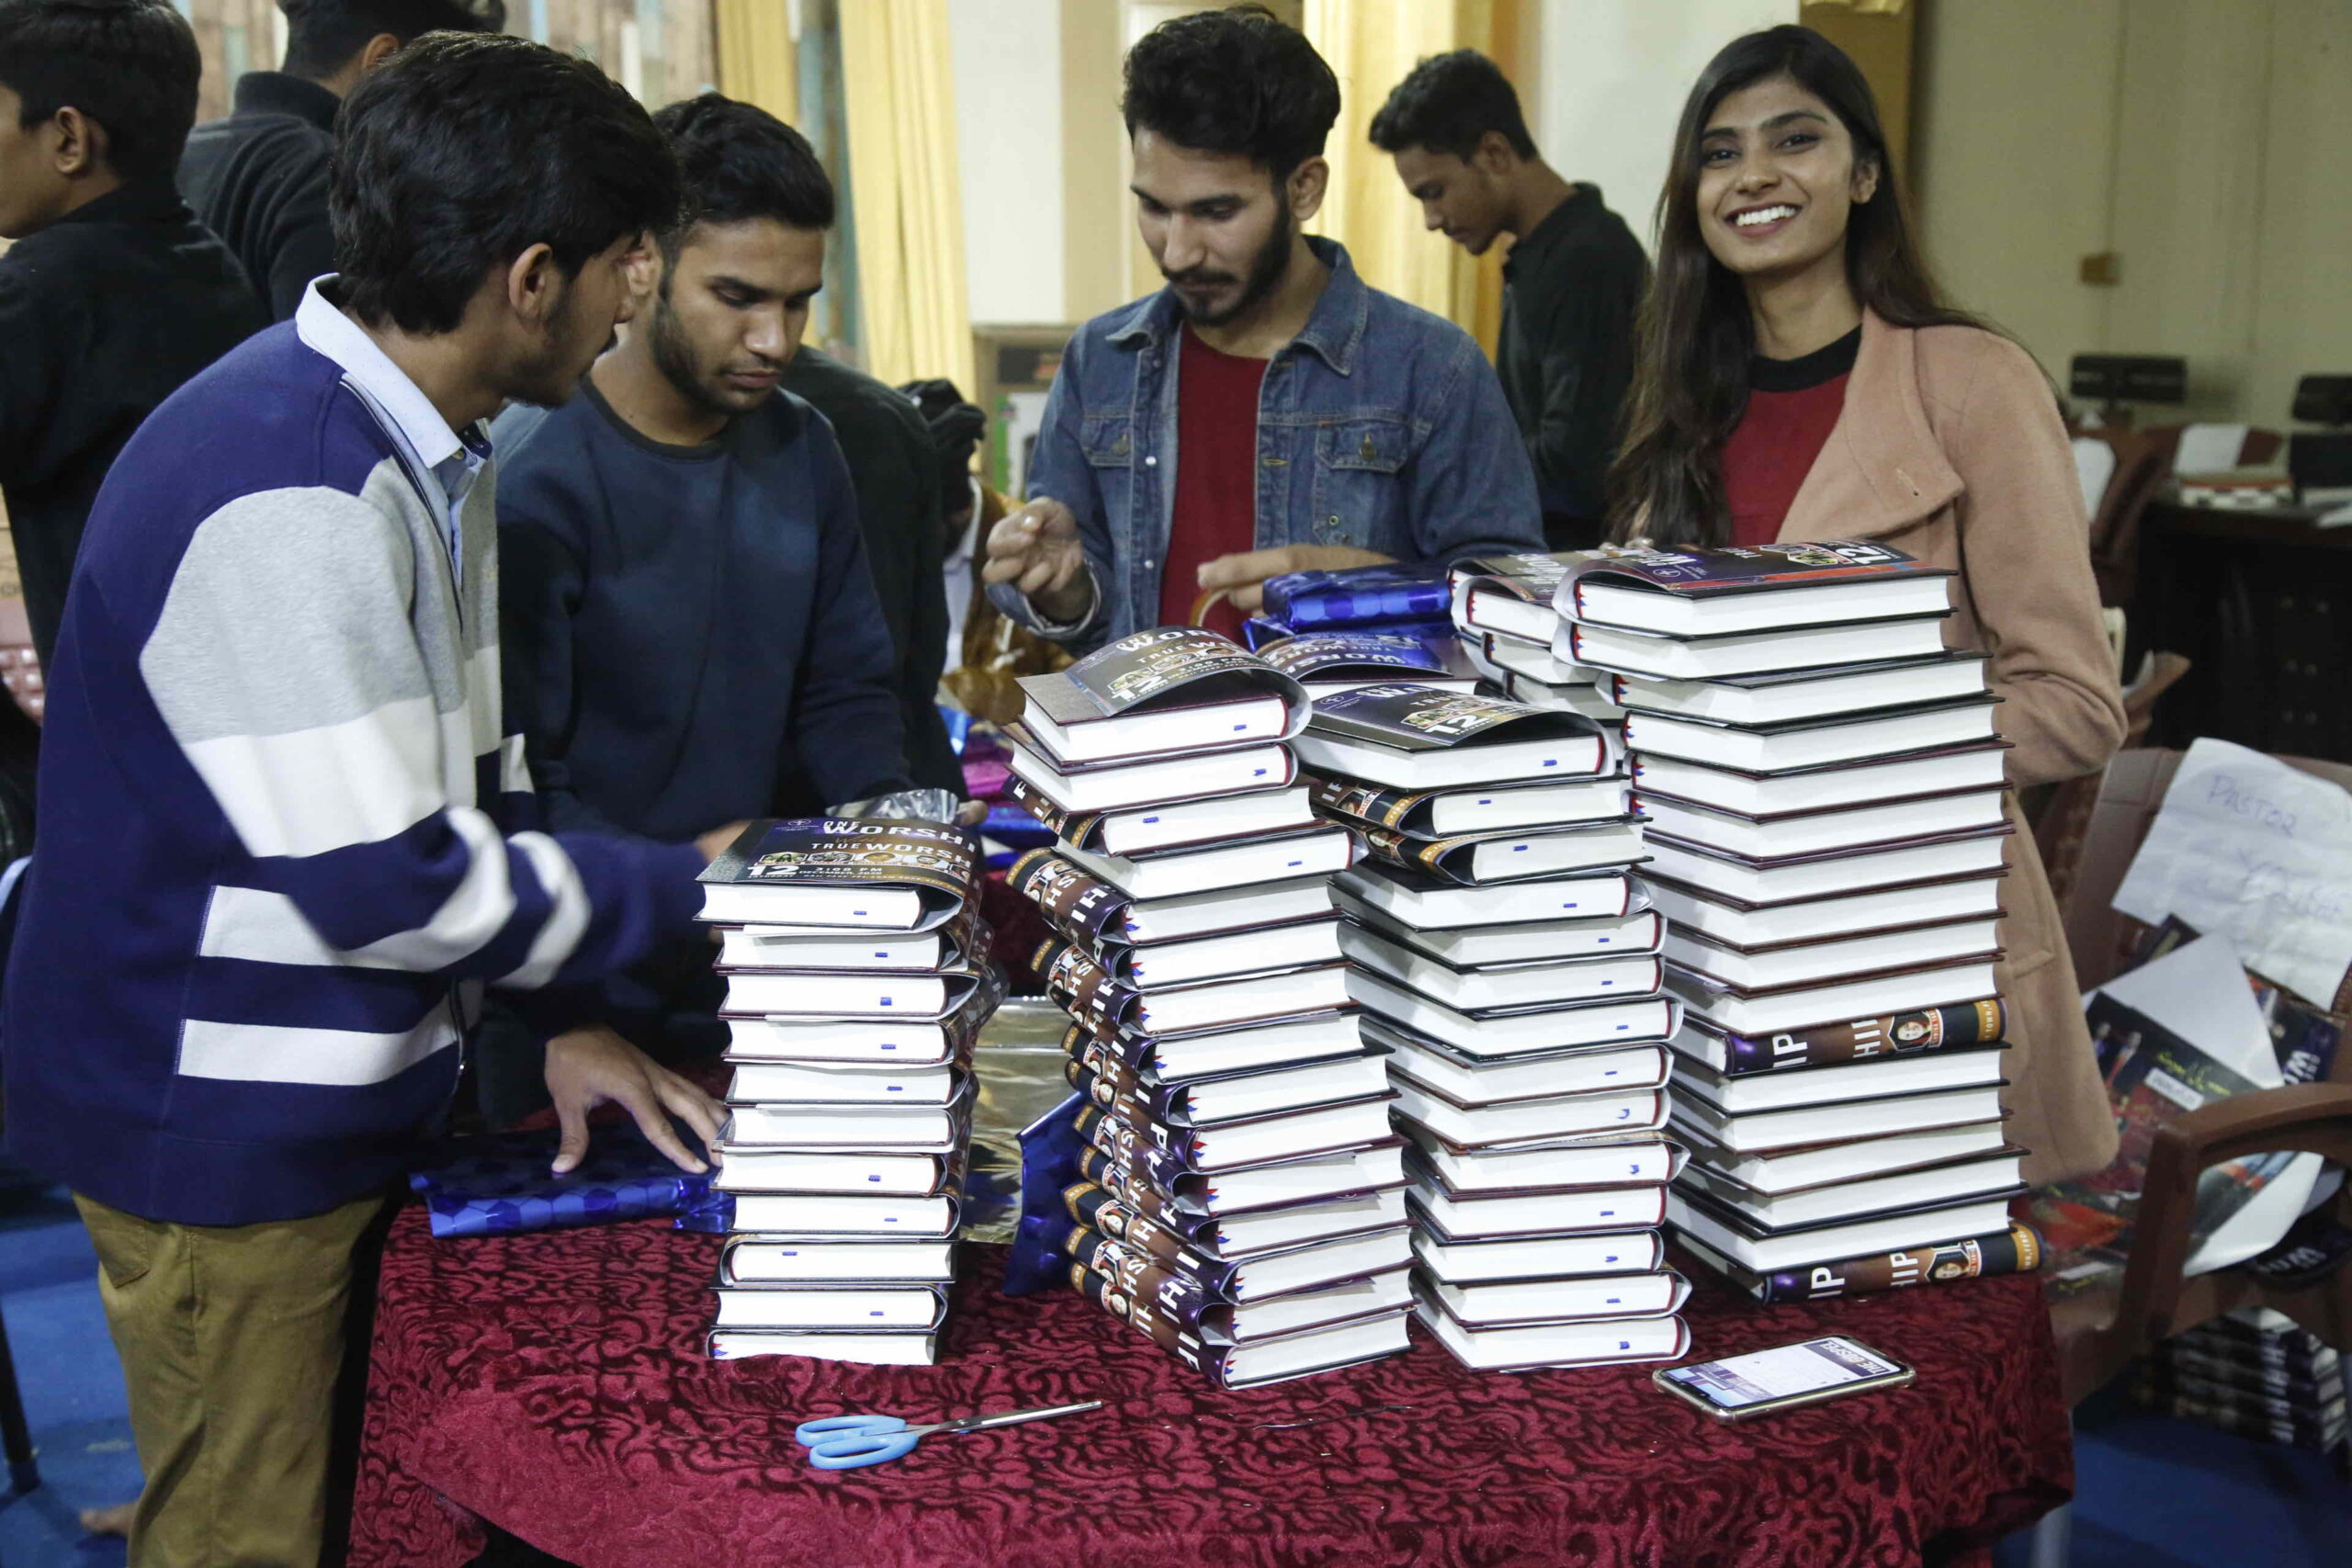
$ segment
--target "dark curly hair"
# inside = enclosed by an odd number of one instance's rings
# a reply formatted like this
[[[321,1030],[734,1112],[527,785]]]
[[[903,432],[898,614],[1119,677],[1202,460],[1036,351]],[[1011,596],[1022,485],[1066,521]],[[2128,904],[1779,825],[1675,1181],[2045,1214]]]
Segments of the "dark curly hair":
[[[0,83],[20,99],[19,129],[31,129],[70,106],[105,130],[106,164],[121,179],[170,176],[177,166],[196,114],[201,61],[191,28],[165,0],[0,0]]]
[[[685,231],[697,222],[729,223],[766,217],[797,229],[831,229],[836,219],[835,190],[810,144],[797,130],[755,106],[710,92],[662,107],[652,119],[678,159],[684,199],[678,222],[662,236],[665,254],[673,255]]]
[[[1281,182],[1304,161],[1321,154],[1341,103],[1336,75],[1304,36],[1259,5],[1247,5],[1177,17],[1155,28],[1134,46],[1126,57],[1122,110],[1129,135],[1146,129],[1187,150],[1248,157]]]
[[[1423,59],[1393,90],[1368,127],[1369,140],[1380,151],[1395,153],[1415,147],[1468,161],[1488,131],[1501,133],[1521,159],[1534,159],[1536,152],[1516,92],[1495,62],[1475,50],[1464,49]]]
[[[339,116],[331,175],[330,209],[345,303],[365,321],[424,334],[453,331],[485,276],[537,243],[546,243],[567,278],[619,240],[674,225],[682,200],[676,161],[644,108],[589,62],[514,37],[432,33],[394,56],[354,90]]]

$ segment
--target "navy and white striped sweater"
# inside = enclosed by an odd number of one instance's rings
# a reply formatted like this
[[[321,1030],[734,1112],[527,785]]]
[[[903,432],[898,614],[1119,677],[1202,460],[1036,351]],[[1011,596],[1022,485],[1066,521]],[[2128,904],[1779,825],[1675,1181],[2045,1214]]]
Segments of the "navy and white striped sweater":
[[[8,1138],[20,1159],[99,1201],[157,1220],[227,1225],[313,1214],[387,1184],[448,1100],[458,1071],[460,1031],[481,983],[526,987],[598,977],[681,934],[697,905],[694,846],[539,831],[520,741],[501,727],[493,481],[484,472],[463,502],[458,582],[445,526],[342,367],[306,344],[289,321],[249,340],[162,405],[123,451],[96,504],[75,571],[50,691],[40,766],[39,837],[8,971],[5,1031]]]

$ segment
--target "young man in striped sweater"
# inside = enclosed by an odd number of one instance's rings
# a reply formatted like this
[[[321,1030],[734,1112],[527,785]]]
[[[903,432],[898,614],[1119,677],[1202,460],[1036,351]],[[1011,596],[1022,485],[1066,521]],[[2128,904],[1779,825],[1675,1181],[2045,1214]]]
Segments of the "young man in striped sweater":
[[[343,273],[163,404],[122,453],[95,507],[62,629],[41,768],[44,821],[10,964],[6,1028],[9,1136],[20,1158],[74,1189],[96,1246],[147,1485],[131,1530],[132,1564],[312,1564],[320,1551],[330,1413],[355,1246],[457,1085],[462,1039],[486,984],[526,989],[612,973],[689,925],[707,845],[538,831],[520,742],[501,725],[494,512],[485,421],[508,399],[560,403],[628,313],[628,272],[680,199],[674,162],[643,110],[590,64],[511,38],[436,34],[393,60],[351,96],[341,117],[331,194]],[[662,1112],[714,1133],[710,1102],[613,1039],[550,1048],[546,1071],[568,1122],[597,1099],[621,1100],[683,1165],[700,1169]]]

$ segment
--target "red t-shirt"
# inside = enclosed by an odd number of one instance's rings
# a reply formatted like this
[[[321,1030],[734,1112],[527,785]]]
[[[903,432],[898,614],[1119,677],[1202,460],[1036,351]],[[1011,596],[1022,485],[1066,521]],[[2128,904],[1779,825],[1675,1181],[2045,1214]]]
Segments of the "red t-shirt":
[[[1819,351],[1792,361],[1757,360],[1746,412],[1722,451],[1721,467],[1734,545],[1751,546],[1774,542],[1800,488],[1838,420],[1860,335],[1858,331]]]
[[[1189,328],[1182,331],[1179,373],[1178,449],[1170,536],[1162,567],[1159,617],[1163,625],[1186,625],[1198,592],[1198,570],[1210,560],[1255,548],[1256,525],[1257,432],[1261,389],[1268,360],[1226,355],[1203,343]],[[1206,619],[1210,626],[1238,639],[1243,616],[1227,603],[1220,603]]]

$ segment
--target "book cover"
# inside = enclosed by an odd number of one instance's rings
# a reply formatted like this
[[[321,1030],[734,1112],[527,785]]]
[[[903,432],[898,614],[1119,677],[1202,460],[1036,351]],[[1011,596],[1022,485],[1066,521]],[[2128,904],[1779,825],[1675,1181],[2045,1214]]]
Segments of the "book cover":
[[[1824,1066],[1937,1049],[1984,1044],[2004,1038],[2007,1009],[1999,997],[1964,1003],[1765,1033],[1743,1034],[1715,1030],[1694,1019],[1689,1025],[1714,1037],[1724,1053],[1726,1076],[1737,1076],[1789,1067]]]
[[[1655,590],[1697,599],[1776,589],[1860,581],[1956,575],[1951,569],[1928,566],[1900,550],[1873,540],[1851,539],[1666,550],[1609,546],[1569,566],[1555,600],[1562,614],[1572,614],[1574,585],[1591,581]]]
[[[911,888],[949,897],[957,906],[971,894],[978,862],[977,843],[969,833],[950,825],[881,819],[812,818],[754,822],[698,875],[703,884],[742,886],[839,886]]]
[[[1409,684],[1364,686],[1318,698],[1308,727],[1317,732],[1379,744],[1409,752],[1442,750],[1488,741],[1599,736],[1597,726],[1582,716],[1538,709],[1499,699],[1456,694]]]
[[[1503,592],[1526,603],[1549,605],[1572,568],[1586,559],[1589,552],[1571,551],[1555,553],[1527,552],[1467,559],[1453,564],[1450,575],[1455,592],[1472,584]]]
[[[1077,865],[1048,849],[1039,849],[1021,856],[1007,875],[1011,889],[1036,905],[1048,922],[1074,939],[1093,942],[1125,940],[1125,916],[1132,901],[1125,892],[1081,871]]]
[[[1629,815],[1599,822],[1579,822],[1559,829],[1508,829],[1442,839],[1417,838],[1398,830],[1351,823],[1363,840],[1371,859],[1399,870],[1423,874],[1457,886],[1491,886],[1508,882],[1555,878],[1571,873],[1542,868],[1520,875],[1476,877],[1470,863],[1480,845],[1492,842],[1526,841],[1541,833],[1547,836],[1620,826],[1639,819]],[[1631,856],[1578,869],[1591,873],[1638,863],[1638,847]]]
[[[1205,628],[1168,626],[1139,631],[1105,645],[1059,671],[1019,678],[1020,688],[1057,724],[1068,726],[1126,714],[1271,693],[1302,711],[1308,698],[1297,682],[1222,635]]]
[[[1416,671],[1450,677],[1453,672],[1437,651],[1422,639],[1394,633],[1345,632],[1299,636],[1268,648],[1262,656],[1271,666],[1304,682],[1341,678],[1386,675],[1390,680],[1410,680]]]

